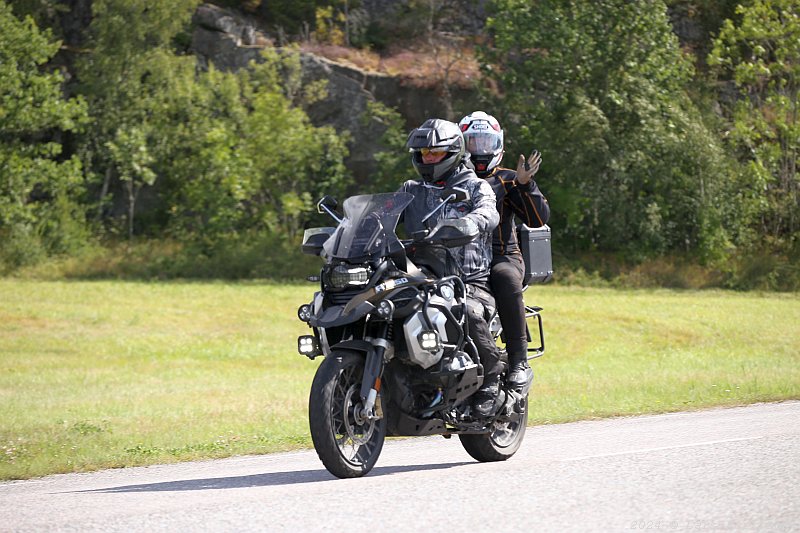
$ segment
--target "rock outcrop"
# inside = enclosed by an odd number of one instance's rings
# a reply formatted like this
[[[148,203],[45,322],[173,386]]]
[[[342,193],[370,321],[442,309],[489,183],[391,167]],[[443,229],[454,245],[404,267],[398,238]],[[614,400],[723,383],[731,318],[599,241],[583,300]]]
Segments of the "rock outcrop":
[[[350,154],[346,164],[359,183],[364,183],[375,169],[374,153],[384,147],[379,143],[384,127],[374,121],[365,120],[368,101],[377,101],[398,110],[409,130],[431,117],[441,117],[445,106],[436,88],[418,87],[401,78],[375,72],[369,72],[302,51],[301,61],[304,82],[327,79],[327,97],[309,108],[309,117],[315,125],[330,125],[350,138]],[[193,20],[194,24],[192,48],[202,67],[212,63],[218,70],[233,71],[246,67],[253,60],[258,61],[265,46],[272,46],[271,41],[260,30],[256,22],[243,15],[209,4],[199,6]],[[471,111],[477,100],[477,92],[463,89],[451,89],[453,100],[462,104],[456,108]]]
[[[260,52],[269,41],[257,30],[257,25],[253,20],[211,4],[204,4],[198,7],[193,17],[192,49],[197,56],[202,67],[207,67],[209,61],[213,62],[217,69],[229,71],[234,71],[247,66],[251,60],[258,60]]]

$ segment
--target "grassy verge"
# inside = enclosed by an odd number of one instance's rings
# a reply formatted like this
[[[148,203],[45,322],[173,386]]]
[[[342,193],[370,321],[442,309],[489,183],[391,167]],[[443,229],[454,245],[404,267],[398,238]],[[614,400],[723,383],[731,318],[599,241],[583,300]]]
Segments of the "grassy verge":
[[[0,479],[23,478],[53,473],[285,450],[311,446],[305,413],[309,386],[317,364],[295,354],[295,338],[308,330],[296,318],[296,306],[310,299],[314,284],[214,283],[52,282],[0,279]],[[794,294],[621,290],[547,286],[531,288],[527,299],[544,307],[548,353],[534,364],[538,376],[531,402],[531,424],[562,422],[588,418],[800,398],[800,299]]]

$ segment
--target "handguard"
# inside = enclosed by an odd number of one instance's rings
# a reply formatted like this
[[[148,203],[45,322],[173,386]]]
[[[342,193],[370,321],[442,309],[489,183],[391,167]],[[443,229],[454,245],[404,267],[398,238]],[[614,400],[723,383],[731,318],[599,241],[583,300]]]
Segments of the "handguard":
[[[456,219],[445,219],[441,220],[434,230],[428,235],[427,240],[451,248],[463,246],[477,238],[480,232],[476,223],[468,217]]]

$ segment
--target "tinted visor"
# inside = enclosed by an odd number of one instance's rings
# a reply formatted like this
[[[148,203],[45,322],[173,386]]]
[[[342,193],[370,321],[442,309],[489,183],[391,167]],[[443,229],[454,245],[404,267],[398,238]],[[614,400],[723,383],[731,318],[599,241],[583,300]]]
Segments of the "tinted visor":
[[[424,156],[431,156],[436,157],[443,156],[447,153],[447,149],[445,148],[433,147],[435,148],[422,148],[418,151]]]

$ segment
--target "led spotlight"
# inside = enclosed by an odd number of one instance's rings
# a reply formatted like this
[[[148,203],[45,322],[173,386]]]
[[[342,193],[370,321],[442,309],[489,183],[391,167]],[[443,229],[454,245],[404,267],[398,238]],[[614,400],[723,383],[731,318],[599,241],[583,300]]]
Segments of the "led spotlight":
[[[378,316],[383,319],[390,319],[394,313],[395,307],[392,301],[388,300],[383,300],[378,303],[375,311]]]
[[[424,331],[419,334],[418,338],[421,348],[430,352],[437,352],[441,347],[440,339],[436,331]]]
[[[310,304],[305,304],[300,306],[297,312],[298,318],[302,321],[306,323],[310,321],[312,315],[311,308]]]
[[[315,337],[311,335],[298,336],[298,352],[303,355],[307,356],[308,358],[312,359],[320,354],[319,346]]]

